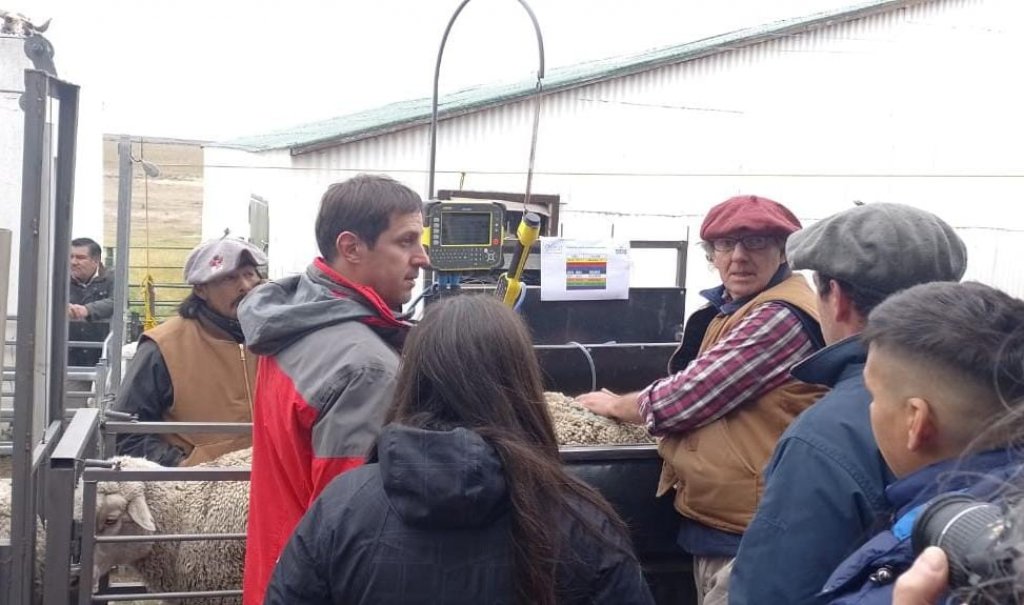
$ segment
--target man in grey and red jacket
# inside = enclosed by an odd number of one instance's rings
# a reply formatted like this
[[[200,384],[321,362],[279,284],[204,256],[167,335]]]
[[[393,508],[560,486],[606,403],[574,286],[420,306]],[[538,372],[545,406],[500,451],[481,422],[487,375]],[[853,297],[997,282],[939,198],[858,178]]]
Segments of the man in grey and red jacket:
[[[243,601],[252,605],[260,604],[277,558],[306,509],[335,476],[361,465],[383,424],[397,372],[400,349],[409,326],[392,312],[409,300],[420,269],[430,263],[422,243],[422,202],[416,192],[384,176],[361,175],[329,187],[322,199],[315,229],[320,255],[302,274],[268,283],[254,291],[240,306],[239,315],[249,348],[260,355],[253,422],[253,456]]]

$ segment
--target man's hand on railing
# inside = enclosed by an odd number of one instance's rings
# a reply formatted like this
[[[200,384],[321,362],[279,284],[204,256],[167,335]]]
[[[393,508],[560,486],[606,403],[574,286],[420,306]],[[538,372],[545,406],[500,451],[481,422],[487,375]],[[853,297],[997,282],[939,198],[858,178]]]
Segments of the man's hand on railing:
[[[103,413],[105,420],[133,421],[138,421],[138,417],[137,414],[122,412],[110,409],[106,409]]]
[[[73,320],[83,321],[88,318],[89,312],[87,308],[83,305],[73,304],[68,304],[68,317]]]

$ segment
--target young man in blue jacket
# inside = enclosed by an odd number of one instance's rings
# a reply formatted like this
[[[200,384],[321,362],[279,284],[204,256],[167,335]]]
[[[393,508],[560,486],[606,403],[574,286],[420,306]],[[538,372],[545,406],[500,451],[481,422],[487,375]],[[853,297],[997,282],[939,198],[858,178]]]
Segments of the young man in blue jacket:
[[[828,346],[793,367],[792,376],[805,382],[830,387],[831,391],[797,418],[780,439],[764,473],[766,485],[762,501],[741,542],[729,582],[729,602],[733,605],[805,605],[823,602],[817,594],[833,569],[869,536],[878,516],[887,512],[884,489],[894,478],[879,453],[871,432],[868,409],[871,398],[864,386],[863,373],[867,352],[859,337],[869,314],[888,295],[919,283],[960,280],[966,267],[966,247],[948,224],[929,212],[899,204],[869,204],[836,214],[792,235],[786,249],[793,268],[814,270],[822,332]]]
[[[870,408],[871,425],[881,453],[897,478],[884,492],[891,513],[884,528],[838,566],[824,586],[820,597],[831,604],[891,604],[895,579],[913,563],[910,533],[925,504],[939,494],[955,492],[991,502],[1005,493],[1007,483],[1019,481],[1024,459],[1015,430],[998,420],[1009,411],[1015,415],[1024,400],[1024,302],[982,283],[936,283],[917,286],[888,299],[872,313],[862,338],[869,347],[864,379],[873,399]]]

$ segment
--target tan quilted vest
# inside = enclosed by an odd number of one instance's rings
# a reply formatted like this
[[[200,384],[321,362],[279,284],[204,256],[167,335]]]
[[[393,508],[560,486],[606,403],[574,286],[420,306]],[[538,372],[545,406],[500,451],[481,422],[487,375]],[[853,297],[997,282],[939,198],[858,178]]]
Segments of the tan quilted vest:
[[[251,422],[252,399],[258,357],[233,340],[218,338],[202,327],[198,320],[175,317],[146,332],[143,336],[153,340],[158,346],[167,366],[173,387],[174,400],[164,417],[166,421],[189,422]],[[184,450],[187,457],[181,462],[181,466],[190,466],[211,460],[225,453],[251,446],[251,435],[197,433],[164,435],[165,439]]]
[[[780,436],[796,416],[824,394],[826,389],[791,379],[779,387],[750,402],[741,405],[717,421],[687,433],[665,437],[659,444],[659,453],[665,462],[657,493],[659,497],[675,487],[675,508],[684,516],[716,529],[741,534],[750,522],[763,491],[762,469],[769,459]],[[719,315],[712,320],[702,340],[700,351],[704,352],[740,323],[755,307],[770,301],[784,301],[802,310],[815,320],[819,319],[814,294],[801,275],[793,275],[777,285],[762,292],[731,315]]]

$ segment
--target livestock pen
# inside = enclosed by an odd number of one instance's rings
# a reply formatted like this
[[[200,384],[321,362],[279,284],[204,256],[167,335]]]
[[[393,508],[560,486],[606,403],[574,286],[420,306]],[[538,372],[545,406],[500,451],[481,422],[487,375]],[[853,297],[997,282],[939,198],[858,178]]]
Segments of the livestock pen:
[[[139,432],[162,434],[187,430],[193,432],[243,433],[251,431],[251,426],[244,423],[145,423],[105,420],[99,409],[78,410],[50,458],[46,506],[47,536],[43,602],[48,605],[53,604],[140,601],[180,599],[218,599],[212,602],[239,597],[241,593],[239,586],[215,590],[148,592],[145,585],[137,583],[111,583],[107,577],[94,578],[94,567],[97,545],[121,545],[203,541],[245,540],[245,533],[191,533],[131,535],[105,535],[98,531],[96,509],[98,483],[113,481],[163,482],[174,481],[249,481],[249,468],[240,467],[144,468],[120,468],[114,462],[95,458],[96,453],[120,433]],[[74,587],[69,599],[68,587]]]
[[[44,511],[47,522],[42,604],[57,605],[181,599],[193,603],[236,603],[241,593],[238,586],[219,586],[215,589],[153,591],[139,582],[117,582],[106,576],[94,577],[97,548],[170,542],[244,541],[244,532],[159,533],[140,535],[105,535],[96,511],[98,485],[107,482],[202,482],[248,481],[248,467],[120,468],[109,460],[98,458],[121,433],[168,433],[180,431],[232,433],[246,433],[252,427],[244,423],[146,423],[107,418],[99,409],[78,409],[48,459]],[[659,603],[692,603],[688,558],[682,556],[673,543],[676,515],[669,499],[654,499],[652,494],[635,488],[638,482],[655,481],[662,465],[654,444],[565,446],[559,450],[570,472],[597,487],[627,521],[647,578]],[[218,561],[225,566],[240,565],[240,560]]]

